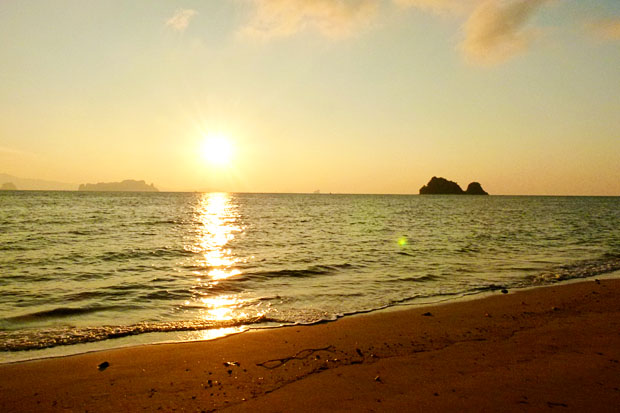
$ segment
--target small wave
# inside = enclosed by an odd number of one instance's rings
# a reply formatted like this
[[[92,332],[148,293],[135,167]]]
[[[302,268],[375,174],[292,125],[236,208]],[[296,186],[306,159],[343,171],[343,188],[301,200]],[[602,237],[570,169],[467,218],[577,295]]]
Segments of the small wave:
[[[468,254],[473,255],[479,253],[481,250],[479,246],[469,245],[465,246],[462,246],[456,250],[457,253]]]
[[[299,269],[286,269],[271,271],[262,271],[250,273],[247,274],[248,278],[272,278],[291,277],[298,278],[311,277],[317,275],[325,274],[329,272],[329,270],[319,268],[315,268]]]
[[[181,248],[167,248],[162,248],[141,250],[127,250],[116,252],[107,252],[101,255],[100,259],[104,261],[122,261],[145,258],[152,257],[171,257],[190,256],[195,254],[194,252]]]
[[[182,224],[183,222],[179,220],[169,219],[165,219],[167,220],[160,220],[146,221],[138,222],[135,224],[140,225],[148,226],[159,225],[167,225]]]
[[[151,283],[166,282],[172,282],[176,281],[176,279],[172,277],[157,277],[150,280]]]
[[[63,329],[49,329],[40,331],[35,335],[26,335],[17,331],[0,332],[0,351],[10,352],[48,348],[59,346],[101,341],[111,339],[132,336],[149,333],[156,333],[190,331],[206,330],[220,328],[229,328],[262,323],[279,322],[264,315],[259,316],[220,321],[210,321],[206,320],[194,321],[186,321],[163,323],[150,323],[146,322],[125,326],[105,326],[73,329],[69,332]]]
[[[89,230],[71,230],[73,231],[69,231],[68,234],[82,236],[90,235],[94,233],[95,233],[95,231]]]
[[[49,310],[40,311],[12,317],[6,318],[5,321],[18,322],[30,322],[53,318],[61,318],[92,313],[102,311],[119,308],[115,306],[97,306],[95,307],[60,307]]]
[[[2,274],[2,281],[17,282],[25,281],[31,283],[37,282],[48,281],[53,280],[53,277],[49,275],[33,275],[28,273],[26,274]]]
[[[127,284],[123,284],[115,285],[107,287],[108,290],[119,291],[127,291],[134,290],[139,291],[143,289],[144,285],[136,283],[125,283]]]
[[[283,298],[279,295],[274,295],[276,296],[266,296],[257,298],[258,301],[261,302],[267,302],[275,300],[280,300]]]
[[[236,280],[242,279],[271,278],[289,277],[298,278],[312,277],[318,275],[323,275],[337,272],[343,269],[353,268],[355,266],[346,262],[342,264],[326,265],[317,265],[302,269],[289,269],[273,270],[250,272],[246,273],[243,277],[236,278]]]
[[[583,261],[568,265],[562,265],[539,273],[530,277],[529,281],[534,284],[542,284],[572,279],[592,277],[620,270],[620,255],[614,254],[606,254],[603,258],[599,259]]]
[[[425,282],[434,281],[438,279],[438,277],[431,275],[424,275],[422,276],[412,276],[401,278],[393,278],[386,280],[389,282],[401,283],[402,282]]]
[[[408,252],[402,251],[398,251],[397,254],[405,256],[413,257],[417,256]]]
[[[99,289],[79,292],[63,296],[63,300],[67,302],[80,302],[88,300],[96,300],[99,302],[110,302],[110,300],[118,301],[126,297],[134,297],[138,291],[143,290],[136,288],[122,288],[108,287]]]
[[[475,287],[469,289],[469,292],[478,293],[484,292],[497,291],[501,290],[508,289],[508,286],[504,285],[490,284],[491,285],[486,285]]]
[[[184,299],[188,298],[188,293],[185,291],[179,292],[175,292],[166,290],[157,291],[151,292],[142,296],[142,298],[149,300],[173,300]]]
[[[109,294],[108,292],[100,290],[96,290],[94,291],[84,291],[72,294],[65,297],[65,300],[69,302],[77,302],[86,300],[97,299],[108,296]]]
[[[291,269],[271,270],[248,272],[235,276],[229,279],[218,280],[218,282],[209,285],[208,288],[211,290],[235,292],[239,292],[243,290],[241,283],[267,280],[272,279],[301,278],[308,278],[337,272],[338,268],[331,266],[315,266],[304,269]]]
[[[25,251],[37,249],[36,247],[29,247],[25,245],[20,245],[16,242],[6,242],[2,244],[0,244],[0,251]]]

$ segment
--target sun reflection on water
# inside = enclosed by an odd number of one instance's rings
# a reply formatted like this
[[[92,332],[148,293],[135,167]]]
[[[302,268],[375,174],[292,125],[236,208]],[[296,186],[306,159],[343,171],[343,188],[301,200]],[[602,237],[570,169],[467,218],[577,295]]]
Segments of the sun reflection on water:
[[[180,340],[183,341],[211,340],[239,333],[247,330],[247,327],[238,326],[240,327],[233,327],[214,329],[203,330],[197,331],[183,332],[178,335]]]
[[[241,320],[248,316],[239,310],[244,301],[236,295],[221,295],[213,294],[212,288],[222,281],[240,275],[241,271],[236,267],[240,260],[232,252],[229,244],[242,229],[238,224],[238,214],[232,196],[226,193],[209,193],[202,195],[195,210],[195,220],[197,224],[196,237],[191,249],[201,255],[196,264],[201,270],[194,272],[197,276],[194,291],[194,299],[192,305],[200,307],[200,317],[209,321],[227,322],[237,320]]]
[[[205,297],[201,298],[201,302],[206,306],[206,310],[207,314],[211,316],[210,319],[223,320],[229,320],[234,319],[232,315],[233,311],[239,304],[239,300],[234,297],[228,296],[219,296],[215,297]]]
[[[242,272],[234,267],[238,261],[233,255],[227,245],[241,229],[236,223],[237,216],[231,201],[231,195],[224,193],[204,194],[196,211],[199,225],[198,234],[198,247],[204,258],[204,267],[209,269],[207,274],[211,280],[219,280],[238,275]]]

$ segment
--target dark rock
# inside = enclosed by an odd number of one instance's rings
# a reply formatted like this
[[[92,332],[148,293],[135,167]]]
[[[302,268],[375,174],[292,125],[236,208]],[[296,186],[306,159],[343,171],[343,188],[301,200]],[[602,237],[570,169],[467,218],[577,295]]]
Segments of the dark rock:
[[[98,365],[98,370],[101,371],[105,370],[106,369],[110,366],[110,363],[106,361],[104,361]]]
[[[468,185],[466,192],[465,190],[465,194],[470,195],[488,195],[488,193],[487,192],[483,190],[480,183],[476,182],[473,182]]]
[[[502,288],[501,293],[506,294],[508,293],[508,290],[507,289],[503,289]]]
[[[427,313],[423,313],[422,316],[432,316],[432,313],[430,312],[425,312]]]
[[[457,183],[441,177],[432,177],[428,184],[419,189],[419,193],[423,195],[445,194],[452,195],[450,194],[459,195],[465,194],[468,195],[488,195],[488,193],[482,189],[481,185],[477,182],[473,182],[469,184],[467,190],[463,191]]]
[[[463,191],[457,183],[453,182],[441,177],[432,177],[428,184],[419,189],[419,194],[463,194]]]

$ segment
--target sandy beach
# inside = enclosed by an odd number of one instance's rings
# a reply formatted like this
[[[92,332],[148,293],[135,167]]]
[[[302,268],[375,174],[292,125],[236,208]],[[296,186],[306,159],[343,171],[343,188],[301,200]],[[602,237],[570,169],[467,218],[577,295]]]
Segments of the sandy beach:
[[[594,280],[522,291],[498,292],[484,298],[439,305],[365,314],[313,326],[298,326],[249,332],[212,341],[143,346],[51,359],[0,365],[0,412],[51,411],[102,412],[135,411],[263,411],[278,412],[303,411],[618,411],[620,402],[620,280]]]

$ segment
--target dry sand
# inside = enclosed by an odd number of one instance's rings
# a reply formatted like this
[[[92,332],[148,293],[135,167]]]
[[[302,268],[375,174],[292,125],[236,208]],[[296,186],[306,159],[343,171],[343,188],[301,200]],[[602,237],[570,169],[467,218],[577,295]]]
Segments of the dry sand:
[[[91,412],[148,411],[267,411],[271,412],[326,411],[497,411],[620,412],[620,280],[589,281],[504,294],[498,293],[486,298],[429,307],[377,312],[313,326],[283,328],[245,333],[208,342],[142,346],[54,359],[0,365],[0,412],[61,411]],[[103,362],[110,363],[106,370],[96,367]]]

